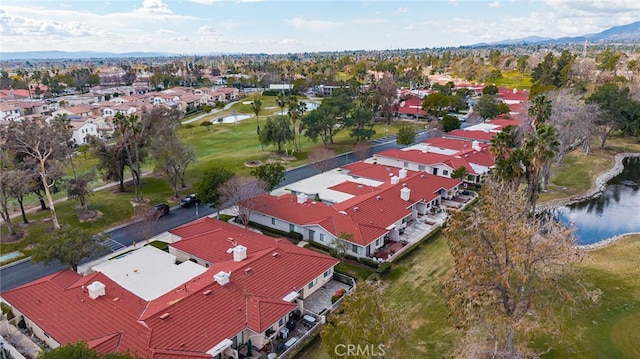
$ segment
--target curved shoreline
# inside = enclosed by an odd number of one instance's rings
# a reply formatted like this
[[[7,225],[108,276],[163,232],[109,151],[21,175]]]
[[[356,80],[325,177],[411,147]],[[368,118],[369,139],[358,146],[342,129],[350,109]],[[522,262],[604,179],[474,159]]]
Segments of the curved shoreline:
[[[538,205],[536,209],[537,214],[543,211],[551,210],[563,206],[567,206],[579,202],[593,198],[601,194],[604,190],[608,181],[621,173],[624,169],[623,162],[624,158],[633,157],[640,157],[640,153],[636,152],[626,152],[624,153],[619,153],[614,156],[614,166],[597,177],[595,181],[595,186],[588,191],[578,195],[564,199],[552,200]],[[613,236],[591,244],[583,245],[578,245],[579,249],[589,250],[606,246],[626,236],[636,234],[640,234],[640,232],[631,232]]]

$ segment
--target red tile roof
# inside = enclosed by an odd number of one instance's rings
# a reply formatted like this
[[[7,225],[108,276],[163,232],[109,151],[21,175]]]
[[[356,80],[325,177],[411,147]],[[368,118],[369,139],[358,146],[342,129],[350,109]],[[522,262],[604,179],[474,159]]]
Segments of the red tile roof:
[[[489,142],[497,132],[472,130],[457,129],[444,134],[445,137],[452,138],[456,138],[473,140],[477,140],[485,142]]]
[[[226,338],[230,338],[246,328],[261,332],[292,310],[296,305],[282,300],[289,293],[300,289],[338,263],[337,259],[296,246],[284,240],[275,241],[271,238],[253,233],[247,236],[237,235],[245,229],[231,230],[226,223],[209,220],[200,220],[179,228],[173,233],[191,233],[190,242],[215,241],[219,232],[212,230],[216,224],[248,245],[248,258],[239,262],[228,260],[214,265],[205,272],[153,301],[147,302],[127,291],[100,272],[83,277],[67,269],[2,294],[5,299],[60,343],[87,341],[91,347],[101,352],[126,351],[136,352],[141,356],[153,358],[211,358],[206,352]],[[88,297],[86,286],[97,280],[106,285],[105,295],[93,300]],[[221,287],[212,277],[221,270],[231,272],[230,283]],[[265,249],[256,250],[258,236],[262,237]],[[196,234],[200,231],[208,231],[211,237]],[[208,248],[201,243],[193,248]],[[207,256],[202,253],[192,253],[197,256]]]
[[[342,232],[353,234],[350,242],[365,246],[389,232],[387,228],[411,214],[409,207],[419,201],[429,202],[437,198],[439,189],[451,190],[462,184],[459,180],[442,177],[414,171],[407,171],[407,177],[399,180],[398,184],[391,184],[389,174],[398,175],[398,169],[369,163],[359,162],[342,167],[349,175],[381,181],[385,182],[378,187],[363,186],[363,193],[357,193],[360,189],[356,188],[353,198],[330,206],[325,204],[309,200],[303,203],[298,203],[295,196],[288,194],[277,197],[268,194],[258,197],[253,211],[302,226],[319,225],[337,238]],[[332,189],[341,189],[354,190],[354,184],[346,181],[332,187]],[[405,186],[411,190],[409,202],[400,198],[400,192]]]

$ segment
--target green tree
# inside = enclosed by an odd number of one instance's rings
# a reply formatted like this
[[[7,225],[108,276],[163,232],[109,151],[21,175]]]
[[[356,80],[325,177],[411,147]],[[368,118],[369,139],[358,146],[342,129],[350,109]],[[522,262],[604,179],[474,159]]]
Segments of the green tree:
[[[497,86],[493,85],[488,85],[483,88],[482,93],[484,95],[492,95],[494,96],[498,94],[498,90]]]
[[[196,186],[199,198],[208,205],[213,206],[217,206],[219,202],[219,194],[218,190],[219,186],[229,180],[234,176],[233,172],[225,168],[219,167],[213,167],[204,171],[199,182]]]
[[[430,114],[434,116],[439,118],[443,116],[448,112],[449,106],[451,101],[449,96],[444,94],[440,92],[435,92],[425,97],[422,104],[422,109],[426,111]]]
[[[69,266],[76,272],[82,259],[98,254],[108,249],[102,244],[109,237],[104,234],[94,234],[90,230],[78,227],[66,226],[44,237],[34,251],[32,255],[32,260],[36,263],[43,263],[47,265],[54,261],[58,261],[63,264]]]
[[[343,122],[345,127],[350,130],[349,136],[355,139],[357,143],[367,141],[376,133],[372,122],[373,114],[371,111],[360,106],[355,106],[346,116]]]
[[[593,94],[586,99],[586,103],[590,103],[597,104],[601,111],[601,116],[595,122],[601,141],[601,148],[604,147],[606,141],[613,130],[620,129],[627,135],[637,135],[640,130],[640,104],[631,98],[630,89],[627,87],[620,87],[616,84],[611,82],[600,86],[595,90]]]
[[[278,152],[282,152],[282,146],[292,139],[293,134],[291,130],[291,123],[288,117],[283,115],[276,115],[268,117],[264,127],[261,131],[260,138],[262,144],[266,146],[273,144],[277,145]]]
[[[556,128],[545,123],[537,123],[533,132],[527,133],[522,144],[522,148],[525,159],[525,165],[528,182],[527,193],[527,203],[531,213],[535,213],[535,209],[539,193],[540,176],[543,169],[548,163],[554,159],[559,150],[558,134]]]
[[[449,132],[458,129],[460,129],[461,125],[461,123],[457,117],[452,115],[446,115],[442,118],[441,123],[444,132]]]
[[[483,119],[484,120],[489,120],[495,118],[499,113],[499,108],[495,96],[491,95],[483,95],[477,102],[474,108],[474,111],[478,112]]]
[[[327,324],[321,330],[322,345],[330,358],[340,358],[344,356],[344,344],[350,344],[369,349],[368,354],[358,354],[352,357],[361,358],[390,355],[396,352],[402,352],[410,349],[406,347],[405,337],[409,332],[407,324],[408,320],[404,311],[400,308],[391,306],[388,299],[390,295],[385,295],[386,285],[381,281],[363,281],[358,283],[354,293],[346,295],[339,311],[334,312],[327,319]]]
[[[264,181],[267,185],[267,190],[270,191],[281,183],[285,179],[286,169],[283,165],[276,163],[266,163],[254,168],[250,172],[251,175],[255,177]]]
[[[78,199],[80,202],[83,209],[86,210],[87,208],[87,198],[91,195],[93,191],[90,186],[91,181],[95,180],[96,174],[95,170],[92,169],[91,171],[77,176],[66,181],[65,186],[67,192],[67,196],[71,199]]]
[[[568,310],[582,298],[580,279],[573,266],[581,260],[581,251],[575,245],[575,238],[572,231],[557,221],[530,215],[526,210],[526,196],[508,185],[490,179],[483,186],[478,204],[469,210],[453,213],[446,231],[450,251],[454,259],[453,275],[444,285],[451,316],[457,326],[468,331],[471,343],[459,353],[461,357],[523,358],[530,354],[528,334],[534,329],[553,333],[561,328],[552,321],[560,317],[558,310]]]
[[[415,130],[413,127],[409,126],[404,126],[399,129],[397,134],[396,137],[396,142],[401,145],[407,146],[413,144],[415,140],[416,134]]]
[[[469,173],[468,169],[464,166],[460,166],[451,173],[451,178],[459,179],[463,181],[466,179]]]
[[[317,109],[304,116],[302,120],[305,130],[305,135],[315,143],[320,137],[325,146],[329,143],[333,143],[333,138],[343,127],[344,120],[354,105],[346,92],[342,90],[338,90],[333,92],[331,96],[323,101]]]

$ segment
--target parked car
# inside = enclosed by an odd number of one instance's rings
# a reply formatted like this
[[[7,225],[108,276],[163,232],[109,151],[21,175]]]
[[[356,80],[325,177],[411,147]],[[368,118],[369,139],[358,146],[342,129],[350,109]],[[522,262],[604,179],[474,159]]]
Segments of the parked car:
[[[197,198],[197,194],[191,194],[181,200],[180,202],[180,206],[185,208],[197,203],[199,204],[200,203],[200,199]]]
[[[168,215],[170,211],[170,207],[166,203],[162,203],[153,207],[146,215],[147,219],[157,219],[164,216]]]

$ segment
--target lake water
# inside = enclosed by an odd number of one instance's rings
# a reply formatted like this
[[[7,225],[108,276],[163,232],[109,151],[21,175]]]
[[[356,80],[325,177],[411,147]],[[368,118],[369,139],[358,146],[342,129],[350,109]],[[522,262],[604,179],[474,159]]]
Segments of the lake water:
[[[557,218],[563,223],[575,225],[578,244],[592,244],[620,234],[635,232],[640,232],[640,157],[633,158],[625,158],[623,162],[624,166],[623,172],[609,181],[601,195],[591,199],[568,206],[559,207],[556,211]]]

